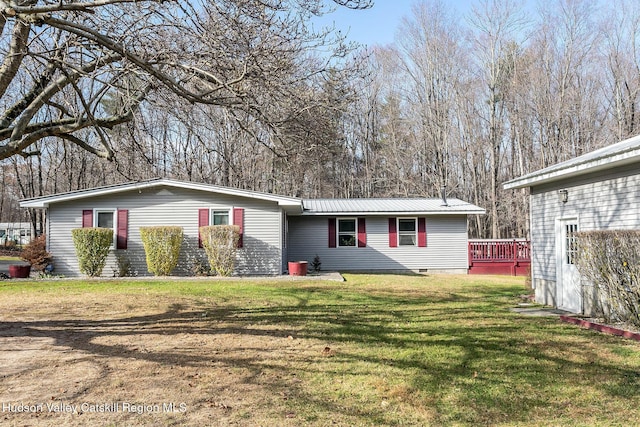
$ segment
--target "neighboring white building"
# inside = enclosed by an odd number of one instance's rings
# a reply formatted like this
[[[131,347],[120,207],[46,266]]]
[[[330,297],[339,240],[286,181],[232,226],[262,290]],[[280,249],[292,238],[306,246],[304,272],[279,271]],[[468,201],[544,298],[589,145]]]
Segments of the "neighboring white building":
[[[31,223],[26,222],[16,223],[0,223],[0,247],[8,243],[6,242],[14,242],[19,245],[24,245],[29,243],[32,239]]]
[[[238,252],[236,273],[243,275],[277,275],[287,270],[287,261],[313,261],[316,255],[320,257],[323,270],[355,270],[378,271],[401,270],[466,272],[468,267],[467,238],[467,215],[484,213],[484,209],[453,198],[444,207],[441,199],[351,199],[305,200],[211,185],[163,179],[157,179],[23,200],[20,207],[45,209],[48,250],[53,254],[56,273],[75,276],[80,274],[71,235],[72,228],[95,226],[114,228],[114,246],[103,274],[108,275],[117,268],[117,258],[126,259],[136,274],[148,275],[138,227],[153,225],[174,225],[183,227],[185,237],[176,274],[189,275],[196,262],[206,260],[204,251],[198,247],[198,226],[221,223],[237,224],[241,227],[242,245]]]
[[[577,313],[592,314],[591,291],[591,287],[581,281],[573,262],[576,249],[575,232],[608,229],[640,229],[640,135],[626,140],[529,174],[505,183],[504,189],[515,189],[530,188],[530,221],[532,252],[532,284],[535,290],[535,301]]]

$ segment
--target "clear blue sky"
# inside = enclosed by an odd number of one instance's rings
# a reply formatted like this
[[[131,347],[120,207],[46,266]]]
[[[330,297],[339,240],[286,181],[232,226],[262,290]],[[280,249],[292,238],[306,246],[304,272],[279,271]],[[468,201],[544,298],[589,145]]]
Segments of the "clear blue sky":
[[[336,11],[314,20],[314,25],[328,26],[334,24],[338,30],[348,34],[350,40],[369,45],[377,44],[384,45],[393,42],[395,33],[400,24],[402,17],[411,15],[411,7],[418,0],[374,0],[373,8],[366,10],[353,10],[342,7],[338,7]],[[459,14],[466,14],[476,2],[475,0],[446,0]]]

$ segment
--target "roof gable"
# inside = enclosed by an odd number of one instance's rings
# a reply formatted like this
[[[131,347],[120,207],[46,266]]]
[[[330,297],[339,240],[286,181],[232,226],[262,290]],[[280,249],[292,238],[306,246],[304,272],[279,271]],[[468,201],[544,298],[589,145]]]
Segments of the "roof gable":
[[[150,188],[163,186],[236,196],[275,202],[282,207],[299,211],[303,208],[301,199],[251,191],[247,190],[241,190],[228,187],[166,179],[156,179],[154,180],[144,181],[113,185],[85,190],[81,190],[22,200],[19,206],[29,208],[44,208],[49,206],[50,204],[81,199],[118,193],[133,190]]]
[[[530,187],[535,185],[539,185],[603,170],[612,169],[625,165],[640,162],[640,135],[628,139],[585,154],[577,157],[519,177],[515,179],[505,182],[503,185],[505,189],[513,189]]]

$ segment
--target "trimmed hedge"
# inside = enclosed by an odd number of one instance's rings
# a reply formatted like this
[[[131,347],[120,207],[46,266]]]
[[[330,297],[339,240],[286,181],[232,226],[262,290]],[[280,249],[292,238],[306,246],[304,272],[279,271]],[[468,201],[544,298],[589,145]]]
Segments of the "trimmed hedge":
[[[599,230],[576,233],[578,245],[576,260],[576,266],[580,274],[595,286],[595,300],[599,315],[609,322],[621,321],[630,323],[640,327],[640,230]]]
[[[216,225],[212,226],[204,226],[199,228],[201,238],[203,246],[207,255],[212,272],[221,276],[229,276],[234,272],[237,247],[240,235],[240,228],[235,225]]]
[[[147,270],[157,276],[164,276],[168,275],[174,270],[177,265],[180,253],[181,246],[183,239],[183,231],[182,227],[176,226],[150,226],[146,227],[140,227],[140,233],[146,256]]]
[[[86,228],[72,229],[72,237],[78,259],[80,272],[92,277],[100,276],[105,265],[107,256],[110,248],[113,243],[113,230],[105,228],[97,228],[90,227]]]

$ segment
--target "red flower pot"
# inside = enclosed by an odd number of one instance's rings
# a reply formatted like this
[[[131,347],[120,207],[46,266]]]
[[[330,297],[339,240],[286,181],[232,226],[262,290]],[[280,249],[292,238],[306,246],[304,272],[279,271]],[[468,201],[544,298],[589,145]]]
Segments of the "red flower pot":
[[[9,268],[9,274],[11,278],[28,278],[30,274],[30,271],[31,265],[10,265]]]
[[[295,261],[293,262],[288,262],[288,267],[289,275],[294,276],[306,276],[307,274],[308,261]]]

